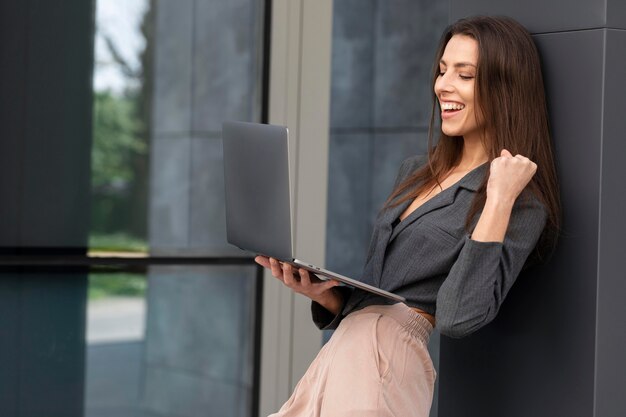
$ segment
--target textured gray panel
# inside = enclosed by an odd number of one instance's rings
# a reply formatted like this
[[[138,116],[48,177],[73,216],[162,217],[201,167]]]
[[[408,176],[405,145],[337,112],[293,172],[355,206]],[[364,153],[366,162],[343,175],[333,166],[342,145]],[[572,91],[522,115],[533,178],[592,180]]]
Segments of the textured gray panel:
[[[190,188],[191,139],[156,139],[151,142],[151,168],[149,232],[150,247],[153,254],[157,254],[161,250],[166,250],[170,248],[183,248],[189,245]]]
[[[0,205],[0,247],[14,247],[18,245],[19,239],[19,221],[21,185],[21,172],[23,164],[15,154],[23,140],[23,132],[24,126],[27,122],[27,115],[24,111],[27,100],[25,92],[27,82],[17,82],[24,78],[27,47],[27,40],[22,30],[16,30],[27,26],[27,17],[28,3],[24,1],[17,2],[0,2],[0,89],[2,96],[0,103],[0,129],[2,140],[0,140],[0,194],[4,202]],[[10,382],[0,385],[6,387]],[[6,415],[18,414],[15,412]]]
[[[223,380],[212,380],[202,379],[193,374],[184,373],[174,369],[168,371],[160,368],[146,370],[146,386],[144,398],[144,407],[148,416],[171,416],[192,417],[204,415],[226,417],[246,417],[239,410],[242,403],[247,405],[246,399],[250,397],[250,390]]]
[[[85,417],[118,416],[130,415],[140,417],[137,410],[142,393],[142,378],[144,346],[143,341],[89,344],[86,349],[87,358],[86,362],[85,409]]]
[[[21,347],[19,337],[21,331],[20,327],[20,291],[23,284],[20,277],[12,274],[2,273],[0,277],[0,326],[2,330],[0,340],[0,372],[0,415],[19,415],[19,404],[18,400],[20,392],[19,387],[15,381],[19,381],[19,364],[16,359],[20,357]]]
[[[462,17],[482,14],[487,15],[506,15],[514,18],[524,25],[532,33],[539,33],[604,27],[606,23],[606,0],[592,0],[580,1],[573,3],[568,0],[552,0],[547,2],[543,0],[511,1],[490,0],[450,0],[450,23]]]
[[[379,127],[411,127],[428,125],[431,111],[431,72],[435,51],[440,36],[447,23],[447,2],[436,2],[425,0],[400,0],[392,2],[379,1],[376,20],[375,90],[374,126]]]
[[[626,55],[623,50],[626,43],[626,31],[608,30],[606,34],[606,54],[604,95],[604,125],[602,141],[602,176],[600,208],[600,247],[598,297],[597,341],[596,402],[595,416],[610,416],[623,414],[626,410],[626,397],[623,392],[626,385],[626,360],[624,354],[626,350],[626,304],[623,299],[626,292],[626,271],[624,266],[626,226],[624,215],[626,211],[626,186],[624,182],[626,175],[626,142],[623,137],[626,130],[626,103],[624,99],[626,66]]]
[[[19,378],[13,382],[19,386],[19,416],[63,416],[74,417],[83,416],[84,362],[85,321],[86,275],[66,273],[19,274],[21,286],[19,320],[20,332],[18,341],[21,350],[17,358]]]
[[[544,73],[550,105],[551,120],[557,151],[557,163],[560,179],[564,218],[560,242],[556,254],[549,264],[526,271],[518,279],[494,322],[467,339],[455,340],[442,337],[441,346],[439,416],[469,416],[499,417],[504,414],[511,417],[545,417],[560,416],[587,417],[593,415],[598,228],[598,201],[600,189],[600,147],[603,56],[603,30],[566,33],[535,36],[544,62]]]
[[[155,52],[154,65],[153,130],[155,134],[170,133],[182,133],[188,136],[191,126],[192,53],[194,0],[171,1],[167,0],[156,0]]]
[[[21,227],[20,246],[35,247],[86,247],[90,215],[89,210],[90,188],[90,162],[92,93],[90,89],[93,57],[92,26],[92,4],[74,0],[59,6],[29,7],[27,51],[19,79],[12,81],[25,83],[24,125],[18,137],[22,148],[12,150],[11,155],[18,160],[21,170],[21,192],[19,218],[12,219]]]
[[[375,38],[376,33],[372,30],[376,0],[345,0],[333,2],[332,64],[331,83],[331,100],[330,125],[332,129],[337,127],[346,128],[363,127],[368,128],[372,125],[373,100],[373,65]],[[359,9],[358,13],[352,12]]]
[[[174,415],[199,415],[205,413],[208,404],[215,415],[237,415],[237,401],[242,401],[249,405],[249,398],[253,360],[253,315],[255,288],[254,267],[215,267],[209,268],[160,267],[150,269],[150,280],[149,305],[146,335],[146,369],[145,386],[147,407],[151,410]],[[215,412],[215,408],[224,410],[225,414]]]
[[[622,0],[606,0],[607,4],[607,27],[612,28],[626,29],[626,3]]]
[[[192,139],[192,163],[190,201],[191,206],[190,221],[190,249],[195,253],[229,256],[249,255],[226,242],[226,228],[224,194],[224,176],[222,144],[222,139]]]
[[[412,133],[376,134],[374,144],[373,155],[371,193],[372,196],[370,218],[373,219],[380,209],[392,191],[397,174],[402,161],[411,156],[421,154],[426,154],[427,143],[427,133],[423,132],[416,132]]]
[[[372,146],[370,136],[366,134],[342,134],[330,136],[328,204],[326,250],[326,264],[327,268],[348,276],[358,278],[363,270],[369,236],[369,185],[371,181],[371,174],[370,162]]]
[[[194,34],[193,111],[192,127],[194,131],[211,132],[220,132],[222,122],[226,120],[257,121],[260,115],[260,85],[258,81],[260,72],[261,25],[262,11],[261,2],[253,2],[249,0],[232,0],[230,1],[197,1],[195,7]]]

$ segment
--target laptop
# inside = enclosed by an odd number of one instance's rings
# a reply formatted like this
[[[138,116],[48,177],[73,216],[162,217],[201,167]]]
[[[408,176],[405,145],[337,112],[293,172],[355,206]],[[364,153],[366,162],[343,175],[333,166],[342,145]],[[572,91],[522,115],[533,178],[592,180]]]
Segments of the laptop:
[[[224,168],[227,238],[228,242],[244,250],[286,262],[314,273],[320,279],[334,279],[345,284],[391,299],[402,302],[405,298],[320,267],[306,261],[298,259],[294,256],[291,228],[291,209],[289,164],[288,130],[285,126],[240,122],[224,122],[222,132]]]

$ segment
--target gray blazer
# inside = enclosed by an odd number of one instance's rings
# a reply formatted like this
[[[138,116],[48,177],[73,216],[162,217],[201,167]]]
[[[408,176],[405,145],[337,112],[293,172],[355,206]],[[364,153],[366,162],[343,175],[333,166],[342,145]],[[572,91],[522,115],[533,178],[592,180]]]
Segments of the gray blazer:
[[[436,326],[442,334],[454,337],[466,336],[493,320],[507,294],[536,244],[546,224],[547,214],[543,205],[527,193],[515,202],[504,242],[480,242],[472,240],[465,227],[468,210],[488,170],[489,163],[485,163],[470,172],[459,181],[423,204],[397,225],[393,225],[403,211],[410,205],[411,201],[381,211],[376,220],[361,281],[406,297],[406,304],[423,310],[436,316]],[[345,302],[340,313],[335,316],[316,303],[312,303],[313,320],[320,329],[335,329],[344,316],[351,312],[372,304],[387,304],[392,301],[361,290],[338,286]],[[396,186],[427,161],[422,156],[407,159],[402,163],[396,182]],[[473,221],[474,226],[478,220],[479,213]]]

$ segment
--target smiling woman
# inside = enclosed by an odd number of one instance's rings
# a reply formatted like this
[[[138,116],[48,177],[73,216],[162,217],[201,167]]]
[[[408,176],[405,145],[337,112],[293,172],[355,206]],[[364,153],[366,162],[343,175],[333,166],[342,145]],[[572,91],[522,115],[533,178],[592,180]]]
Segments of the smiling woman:
[[[360,290],[337,286],[338,282],[317,280],[304,270],[295,271],[289,266],[261,256],[255,259],[288,287],[312,299],[313,322],[322,329],[336,329],[329,343],[325,345],[276,417],[337,415],[425,417],[430,411],[436,373],[426,347],[434,325],[444,336],[465,337],[492,321],[521,270],[553,249],[560,220],[558,194],[542,79],[537,51],[528,32],[513,19],[502,17],[477,17],[460,20],[448,28],[442,36],[433,69],[433,114],[431,119],[428,158],[411,157],[401,165],[393,191],[377,217],[361,281],[405,297],[407,302],[390,305],[387,300]],[[441,128],[434,124],[437,103],[441,111]],[[435,146],[432,139],[436,132],[439,138]]]

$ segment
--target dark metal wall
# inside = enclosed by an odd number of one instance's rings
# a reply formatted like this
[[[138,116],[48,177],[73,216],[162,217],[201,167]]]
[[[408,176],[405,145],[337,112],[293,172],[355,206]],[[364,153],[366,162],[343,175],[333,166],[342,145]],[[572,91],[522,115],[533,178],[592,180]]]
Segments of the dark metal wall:
[[[89,200],[91,128],[91,87],[93,2],[77,0],[54,2],[38,0],[3,0],[0,7],[0,253],[11,255],[84,253],[89,219]],[[0,269],[0,416],[58,416],[69,417],[82,415],[84,380],[84,335],[86,274],[82,270],[54,272],[13,267]]]
[[[442,337],[439,380],[439,416],[524,417],[609,417],[626,415],[626,360],[624,356],[626,349],[626,271],[621,261],[626,253],[626,222],[625,165],[626,99],[626,4],[613,0],[578,1],[574,3],[563,0],[539,1],[451,0],[450,20],[477,14],[503,14],[516,18],[532,32],[542,57],[561,186],[564,220],[559,248],[550,264],[527,272],[519,277],[494,323],[465,339],[455,340]]]

